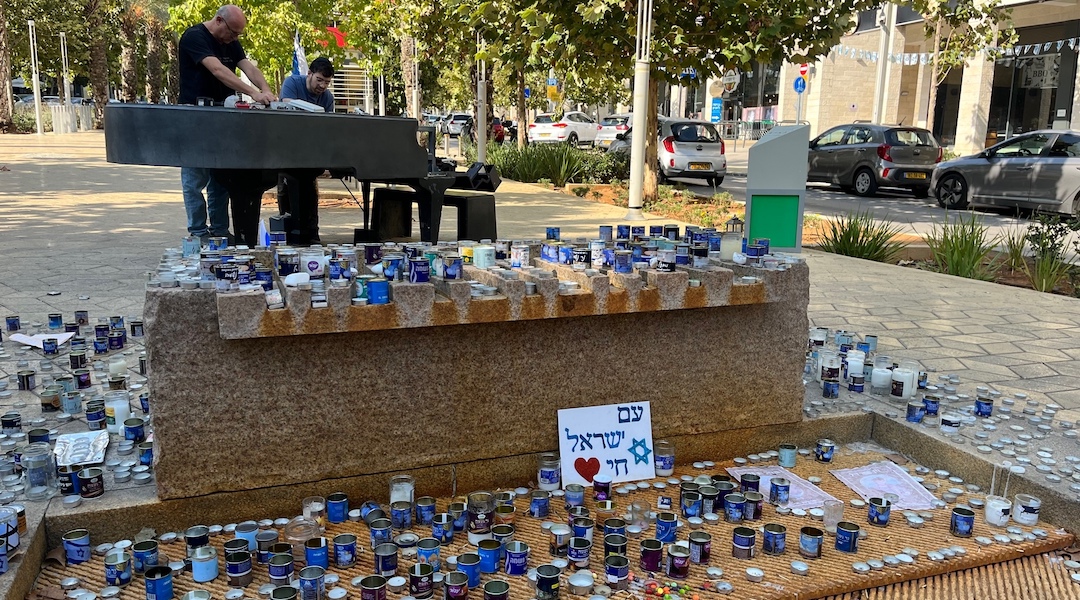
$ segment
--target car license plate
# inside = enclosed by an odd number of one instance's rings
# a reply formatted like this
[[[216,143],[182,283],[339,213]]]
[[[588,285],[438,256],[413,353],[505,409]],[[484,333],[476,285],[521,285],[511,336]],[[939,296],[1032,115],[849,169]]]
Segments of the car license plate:
[[[923,180],[927,178],[926,173],[918,172],[905,172],[905,179],[921,179]]]
[[[540,133],[539,136],[542,137],[550,137],[550,133]]]
[[[693,162],[688,165],[689,170],[696,171],[706,171],[712,169],[712,163],[707,163]]]
[[[610,140],[603,140],[600,142],[602,146],[608,146],[613,142]]]

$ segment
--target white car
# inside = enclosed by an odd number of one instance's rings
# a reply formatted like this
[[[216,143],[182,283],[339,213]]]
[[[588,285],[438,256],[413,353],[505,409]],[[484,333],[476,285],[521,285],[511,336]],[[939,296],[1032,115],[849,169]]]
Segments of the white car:
[[[595,145],[604,149],[608,149],[615,140],[617,135],[628,131],[632,125],[633,121],[633,114],[617,114],[607,116],[601,119],[596,139]]]
[[[594,146],[600,126],[584,113],[576,111],[568,111],[563,114],[561,120],[556,121],[554,115],[549,113],[538,115],[533,123],[529,125],[528,134],[529,143],[566,143],[573,146],[577,146],[583,143]]]

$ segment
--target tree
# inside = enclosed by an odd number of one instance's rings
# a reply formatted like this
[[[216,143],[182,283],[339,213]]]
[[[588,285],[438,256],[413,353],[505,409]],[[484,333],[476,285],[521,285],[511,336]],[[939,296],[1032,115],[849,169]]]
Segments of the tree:
[[[138,92],[137,80],[138,66],[137,62],[139,47],[139,37],[137,33],[145,27],[141,7],[137,6],[130,6],[120,15],[121,45],[121,99],[125,102],[132,103],[137,100]]]
[[[291,71],[294,52],[294,37],[297,31],[310,60],[322,54],[338,63],[344,54],[326,28],[337,11],[333,0],[306,0],[302,2],[280,2],[276,0],[239,0],[235,3],[244,11],[248,23],[240,40],[247,56],[256,63],[273,89],[277,90]],[[168,28],[179,36],[189,27],[211,19],[221,4],[221,0],[178,0],[169,9]]]
[[[108,54],[105,0],[86,0],[84,6],[87,28],[90,34],[89,55],[89,72],[95,111],[96,122],[103,122],[104,109],[108,101],[108,89],[109,59]]]
[[[674,84],[685,70],[694,69],[701,80],[721,74],[726,68],[745,67],[753,60],[765,62],[777,60],[803,61],[825,54],[851,27],[851,19],[858,11],[876,4],[871,0],[759,0],[752,2],[737,0],[698,0],[694,2],[657,2],[653,9],[652,69],[650,83],[650,106],[648,131],[656,131],[657,121],[655,86],[660,79]],[[625,79],[631,76],[636,44],[636,3],[625,0],[535,0],[535,12],[526,15],[526,22],[533,33],[534,53],[547,55],[553,63],[566,65],[567,80],[589,81],[605,74]],[[647,201],[657,197],[655,136],[649,135],[645,195]]]
[[[0,1],[0,75],[3,79],[0,89],[0,132],[6,131],[12,125],[13,91],[8,73],[12,73],[11,62],[11,54],[8,42],[6,3]]]
[[[1008,19],[1011,15],[1011,9],[1000,8],[1001,0],[915,0],[912,6],[924,16],[924,30],[927,37],[932,39],[931,52],[931,83],[929,93],[927,128],[933,130],[936,116],[937,90],[954,68],[960,67],[986,49],[1012,45],[1018,38]],[[988,54],[995,51],[987,50]]]

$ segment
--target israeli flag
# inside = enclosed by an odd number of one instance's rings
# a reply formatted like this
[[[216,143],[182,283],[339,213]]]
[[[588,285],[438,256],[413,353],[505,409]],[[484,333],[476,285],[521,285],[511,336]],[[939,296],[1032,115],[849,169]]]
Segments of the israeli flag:
[[[306,76],[308,73],[308,63],[306,59],[304,50],[301,43],[298,30],[294,34],[294,50],[292,66],[292,75],[302,75]]]

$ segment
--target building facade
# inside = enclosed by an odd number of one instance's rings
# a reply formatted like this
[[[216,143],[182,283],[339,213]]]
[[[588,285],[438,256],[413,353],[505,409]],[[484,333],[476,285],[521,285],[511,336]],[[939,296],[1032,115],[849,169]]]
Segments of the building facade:
[[[845,36],[829,55],[809,65],[805,90],[799,95],[792,84],[799,75],[799,64],[787,63],[780,66],[776,96],[753,95],[753,101],[763,108],[737,111],[739,120],[766,118],[773,122],[801,120],[809,124],[814,135],[836,125],[862,120],[930,128],[942,143],[965,155],[1023,132],[1043,128],[1080,129],[1080,72],[1077,68],[1077,54],[1080,49],[1080,0],[1049,0],[1041,2],[1006,0],[1019,40],[1009,54],[993,59],[981,53],[967,61],[964,67],[952,70],[938,87],[935,97],[931,98],[931,64],[932,40],[926,38],[921,17],[906,7],[897,7],[892,28],[880,25],[877,10],[860,14],[853,32]],[[737,97],[722,90],[718,80],[708,85],[707,107],[719,101],[729,107]],[[936,103],[934,123],[927,122],[931,100]],[[739,87],[756,84],[743,72]],[[720,120],[708,108],[702,114],[705,119]],[[736,115],[726,110],[723,121]],[[775,97],[775,107],[765,104]]]

